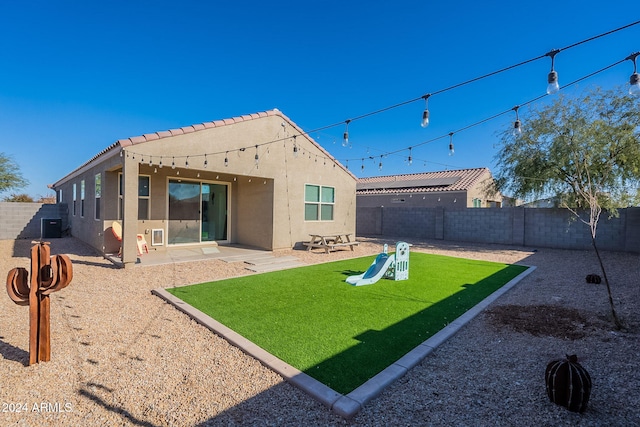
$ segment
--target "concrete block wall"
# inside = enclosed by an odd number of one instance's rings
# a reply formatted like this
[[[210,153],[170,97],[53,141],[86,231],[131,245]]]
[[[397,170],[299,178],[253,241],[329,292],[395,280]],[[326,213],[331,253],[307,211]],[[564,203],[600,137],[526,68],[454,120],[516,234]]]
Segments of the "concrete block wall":
[[[368,208],[378,210],[375,214],[376,226],[378,230],[381,230],[381,234],[393,236],[412,236],[431,239],[436,238],[436,229],[435,225],[436,215],[436,208],[401,207],[395,208]],[[360,211],[359,210],[356,217],[357,231],[360,220]]]
[[[53,204],[31,203],[9,202],[0,202],[0,240],[29,239],[39,239],[41,236],[41,220],[44,218],[61,218],[62,229],[65,230],[68,225],[67,210],[66,204]]]
[[[572,249],[591,249],[591,236],[589,226],[576,219],[567,209],[501,208],[480,209],[476,208],[458,209],[385,207],[367,208],[358,207],[357,212],[357,235],[378,235],[398,237],[409,237],[485,243],[511,244],[521,246]],[[601,216],[597,230],[597,243],[600,249],[640,253],[640,208],[619,209],[619,216],[611,218],[605,211]]]
[[[513,227],[509,226],[513,221],[513,213],[511,209],[457,209],[455,210],[446,210],[444,214],[444,239],[454,241],[465,241],[487,243],[513,244]]]

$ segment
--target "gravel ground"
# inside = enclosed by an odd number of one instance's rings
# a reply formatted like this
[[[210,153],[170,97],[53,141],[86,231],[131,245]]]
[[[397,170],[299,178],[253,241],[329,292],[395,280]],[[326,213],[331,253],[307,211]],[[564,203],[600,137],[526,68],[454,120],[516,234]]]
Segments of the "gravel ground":
[[[271,371],[150,293],[152,288],[184,285],[250,273],[240,265],[216,261],[118,269],[75,238],[52,239],[52,254],[68,253],[74,265],[74,279],[68,287],[51,295],[52,361],[28,367],[28,307],[17,306],[5,295],[0,302],[0,425],[44,425],[79,426],[108,425],[177,426],[206,425],[313,425],[556,426],[640,426],[640,371],[637,366],[640,352],[640,266],[637,254],[604,253],[617,309],[626,326],[621,332],[612,328],[605,286],[585,283],[586,273],[600,273],[593,252],[449,243],[406,239],[418,251],[538,266],[536,270],[422,362],[367,405],[353,420],[343,420]],[[595,383],[586,413],[577,415],[547,401],[543,373],[548,362],[575,353]],[[364,242],[354,251],[341,251],[327,255],[321,252],[279,251],[276,255],[294,255],[307,264],[378,253],[383,242],[394,244],[395,240],[358,239]],[[0,273],[18,266],[28,268],[30,241],[0,241]],[[526,329],[549,317],[558,327]],[[574,319],[561,319],[563,308],[573,309]],[[528,313],[532,318],[529,324],[516,316]]]

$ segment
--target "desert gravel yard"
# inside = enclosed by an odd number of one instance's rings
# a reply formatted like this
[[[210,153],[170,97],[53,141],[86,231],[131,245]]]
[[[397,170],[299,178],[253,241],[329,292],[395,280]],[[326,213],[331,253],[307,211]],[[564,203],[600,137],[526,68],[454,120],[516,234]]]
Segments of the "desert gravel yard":
[[[4,292],[0,297],[0,425],[102,426],[107,425],[174,426],[211,425],[308,425],[559,426],[640,426],[640,257],[635,254],[604,252],[618,313],[627,327],[621,332],[612,328],[605,286],[585,283],[585,275],[599,272],[594,252],[514,247],[403,239],[413,244],[412,250],[478,259],[538,266],[533,272],[369,404],[354,419],[345,421],[256,361],[152,294],[150,289],[191,284],[252,273],[241,264],[217,260],[120,269],[74,238],[52,239],[51,254],[68,254],[73,262],[74,278],[69,287],[51,295],[52,361],[28,367],[28,308],[15,305]],[[593,393],[586,413],[577,415],[547,401],[543,375],[547,362],[575,353],[593,379]],[[279,251],[276,256],[293,256],[308,264],[379,253],[383,243],[395,244],[395,240],[358,239],[363,242],[353,252]],[[29,267],[30,240],[0,241],[0,272],[5,276],[12,267]]]

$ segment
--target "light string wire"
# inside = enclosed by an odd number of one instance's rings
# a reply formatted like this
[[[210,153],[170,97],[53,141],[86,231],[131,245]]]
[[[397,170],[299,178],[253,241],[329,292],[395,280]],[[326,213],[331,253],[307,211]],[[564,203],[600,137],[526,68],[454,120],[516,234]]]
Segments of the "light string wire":
[[[430,93],[429,96],[443,93],[460,87],[507,71],[547,57],[553,52],[558,53],[578,46],[640,24],[640,20],[634,22],[580,41],[524,61],[465,81]],[[295,134],[297,136],[309,136],[314,133],[340,126],[410,104],[424,99],[426,95],[422,96],[388,106],[383,108],[359,115],[349,119]],[[295,135],[291,135],[233,150],[224,150],[206,153],[199,155],[169,156],[173,159],[180,158],[213,156],[235,151],[240,152],[254,146],[256,148],[284,141]],[[479,125],[513,111],[513,107],[510,109],[466,126],[453,132],[457,133]],[[589,74],[563,86],[561,89],[570,86],[593,76],[626,61],[626,58],[599,70]],[[415,147],[422,146],[449,136],[448,132],[446,135],[442,135],[411,146]],[[522,106],[527,105],[544,98],[547,93],[519,105]],[[385,155],[393,155],[409,149],[408,147],[388,152]],[[143,156],[147,154],[135,152],[131,150],[126,150],[127,154]],[[341,159],[347,162],[350,160],[362,160],[362,156],[357,158]],[[168,156],[160,155],[160,159]],[[326,160],[331,158],[320,156]],[[315,154],[316,160],[319,156]]]
[[[513,108],[501,112],[458,129],[420,143],[414,144],[410,147],[404,148],[389,152],[386,152],[386,155],[394,155],[404,151],[428,144],[445,138],[450,136],[450,132],[456,134],[497,118],[503,115],[513,113]],[[561,90],[567,88],[616,66],[626,61],[626,59],[611,64],[562,86]],[[525,106],[533,103],[549,95],[546,93],[523,103],[518,106],[520,107]],[[350,158],[344,160],[350,160],[352,161],[362,159],[360,158]]]

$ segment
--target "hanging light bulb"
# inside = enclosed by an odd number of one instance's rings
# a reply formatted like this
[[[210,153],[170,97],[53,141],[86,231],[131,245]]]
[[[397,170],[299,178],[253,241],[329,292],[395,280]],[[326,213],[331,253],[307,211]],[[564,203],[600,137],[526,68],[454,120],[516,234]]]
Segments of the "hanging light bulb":
[[[158,168],[162,168],[163,167],[162,158],[161,158],[158,166],[160,167]]]
[[[454,133],[452,132],[449,133],[450,138],[449,149],[449,156],[453,156],[455,152],[454,151],[454,147],[452,138]]]
[[[259,160],[258,149],[258,145],[256,145],[255,148],[256,148],[256,152],[254,157],[256,168],[258,168]]]
[[[557,49],[555,49],[544,55],[551,57],[551,70],[548,75],[548,79],[547,94],[551,95],[557,93],[560,89],[558,81],[558,73],[554,69],[554,65],[555,55],[561,51]]]
[[[149,161],[149,166],[152,166],[153,164],[151,155]]]
[[[425,99],[425,109],[422,116],[421,127],[425,128],[428,127],[429,123],[429,115],[428,104],[428,100],[431,95],[427,94],[423,96],[423,99]]]
[[[188,168],[189,168],[188,155],[185,161],[185,167]]]
[[[412,156],[412,147],[409,147],[409,155],[407,161],[408,161],[408,165],[411,166],[413,161]]]
[[[361,167],[361,171],[364,171],[365,168],[364,163],[364,158],[361,159],[362,162]]]
[[[383,156],[381,154],[380,159],[380,161],[378,167],[380,172],[381,171],[382,171],[383,166],[382,161]]]
[[[208,164],[207,156],[205,153],[204,158],[205,156],[203,167],[206,168],[207,168]]]
[[[224,162],[224,166],[227,167],[228,167],[228,162],[229,164],[228,157],[228,150],[225,154]]]
[[[343,136],[343,147],[347,147],[349,144],[349,139],[348,126],[351,120],[349,119],[345,121],[345,130]]]
[[[629,84],[630,84],[628,92],[631,95],[640,97],[640,76],[637,71],[636,59],[640,54],[640,52],[636,52],[625,58],[632,61],[634,66],[633,74],[630,77]]]
[[[175,169],[175,159],[173,156],[172,161],[172,169]]]
[[[299,150],[296,143],[296,137],[294,134],[293,138],[294,142],[293,148],[293,152],[294,158],[297,158],[299,153]]]
[[[516,137],[520,136],[522,134],[521,123],[519,119],[518,112],[519,106],[517,106],[512,109],[515,111],[516,117],[513,128],[513,136]]]

